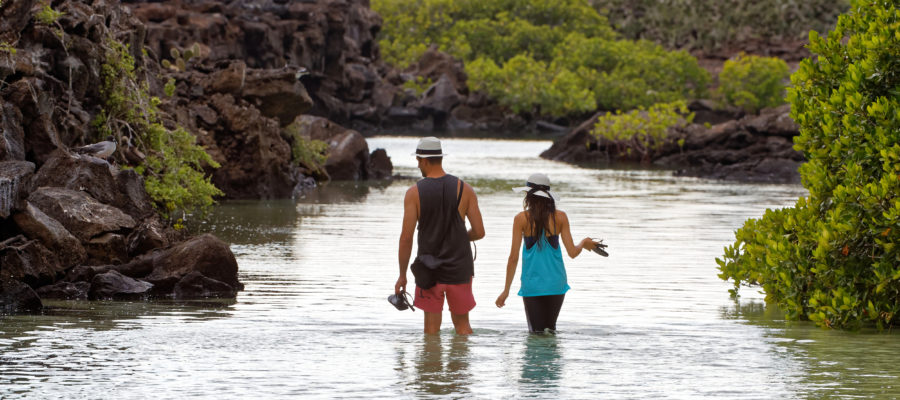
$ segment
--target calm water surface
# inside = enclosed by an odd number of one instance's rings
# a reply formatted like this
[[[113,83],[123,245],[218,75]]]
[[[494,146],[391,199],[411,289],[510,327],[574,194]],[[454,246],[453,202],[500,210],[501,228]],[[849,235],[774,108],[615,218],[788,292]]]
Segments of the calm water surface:
[[[777,312],[763,308],[761,294],[746,289],[739,303],[728,298],[729,283],[718,280],[715,261],[746,218],[760,216],[766,208],[788,206],[805,191],[801,186],[739,184],[673,177],[666,171],[584,169],[537,158],[549,141],[445,140],[445,168],[476,187],[488,236],[479,242],[474,290],[478,305],[471,315],[475,335],[456,337],[446,313],[442,334],[430,338],[421,334],[422,312],[397,311],[386,302],[397,276],[397,247],[403,194],[414,178],[372,184],[332,183],[297,201],[232,202],[221,205],[201,229],[210,230],[232,244],[246,288],[235,301],[179,303],[53,302],[42,316],[0,316],[0,398],[413,398],[426,397],[479,398],[891,398],[900,396],[900,341],[896,335],[823,331],[805,323],[786,323]],[[574,237],[605,237],[611,257],[605,259],[590,253],[566,262],[572,289],[566,297],[556,336],[527,335],[521,300],[511,297],[503,310],[492,305],[502,286],[513,216],[521,209],[521,196],[510,191],[534,171],[548,173],[562,199],[558,206],[569,213]],[[412,156],[415,138],[370,138],[370,147],[386,147],[399,175],[418,176]]]

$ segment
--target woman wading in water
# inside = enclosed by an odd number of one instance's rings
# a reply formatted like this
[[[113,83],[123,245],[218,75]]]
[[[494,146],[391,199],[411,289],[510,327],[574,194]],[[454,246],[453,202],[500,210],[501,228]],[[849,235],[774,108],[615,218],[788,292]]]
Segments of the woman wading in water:
[[[527,187],[515,188],[514,191],[528,191],[524,200],[524,210],[514,217],[512,244],[507,267],[505,288],[495,302],[498,307],[504,307],[514,277],[519,258],[518,254],[524,237],[525,246],[522,252],[522,263],[521,286],[518,293],[523,299],[529,330],[535,332],[555,331],[557,318],[563,302],[565,294],[570,288],[567,282],[566,272],[559,244],[561,240],[571,258],[578,256],[583,249],[592,250],[596,245],[592,239],[586,237],[576,246],[573,242],[567,216],[563,211],[556,209],[556,195],[550,191],[550,180],[543,174],[533,174],[528,178]]]

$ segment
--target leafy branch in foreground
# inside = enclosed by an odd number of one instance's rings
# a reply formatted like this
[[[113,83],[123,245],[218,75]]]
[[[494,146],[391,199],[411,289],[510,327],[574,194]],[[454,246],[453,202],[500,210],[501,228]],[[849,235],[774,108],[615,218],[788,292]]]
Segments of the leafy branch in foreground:
[[[900,317],[900,222],[900,61],[900,1],[878,1],[854,0],[850,12],[840,16],[836,28],[825,36],[810,31],[810,50],[818,57],[804,60],[792,77],[793,87],[788,90],[792,118],[800,125],[800,135],[795,138],[795,148],[803,153],[809,161],[799,170],[810,196],[798,199],[794,207],[766,211],[762,218],[749,220],[736,233],[736,241],[718,261],[721,278],[734,280],[733,296],[743,285],[761,285],[765,292],[767,303],[779,305],[790,319],[808,319],[823,327],[854,329],[870,326],[885,329],[894,326]]]

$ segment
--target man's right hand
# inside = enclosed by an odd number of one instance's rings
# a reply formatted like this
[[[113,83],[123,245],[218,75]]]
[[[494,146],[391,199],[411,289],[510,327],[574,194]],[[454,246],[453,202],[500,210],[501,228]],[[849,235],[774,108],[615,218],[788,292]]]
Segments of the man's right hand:
[[[400,276],[397,281],[395,285],[395,294],[399,295],[402,291],[406,291],[407,281],[407,280],[406,276]]]

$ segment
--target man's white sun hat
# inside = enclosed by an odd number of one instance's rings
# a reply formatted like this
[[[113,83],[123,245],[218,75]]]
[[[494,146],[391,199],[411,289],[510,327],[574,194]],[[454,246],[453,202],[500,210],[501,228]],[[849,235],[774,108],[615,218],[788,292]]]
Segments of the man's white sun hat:
[[[448,155],[443,153],[440,140],[435,137],[423,137],[418,143],[416,150],[412,155],[418,157],[424,158],[435,157],[442,157]]]
[[[539,173],[534,173],[527,178],[526,186],[513,188],[512,190],[516,192],[528,192],[534,189],[536,189],[533,193],[534,195],[552,199],[555,203],[559,201],[558,195],[550,191],[550,180],[545,174]]]

